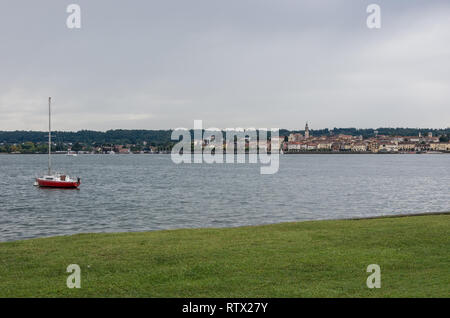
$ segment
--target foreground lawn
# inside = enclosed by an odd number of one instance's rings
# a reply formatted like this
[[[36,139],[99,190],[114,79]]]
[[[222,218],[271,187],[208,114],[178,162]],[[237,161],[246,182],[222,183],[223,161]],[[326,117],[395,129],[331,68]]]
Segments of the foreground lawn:
[[[88,234],[0,243],[0,297],[362,297],[450,297],[450,215],[438,215],[357,220],[299,222],[264,226],[221,229],[197,229],[115,234]],[[81,289],[66,288],[66,267],[73,262],[81,266]],[[381,289],[368,289],[366,284],[368,264],[379,264],[381,268]]]

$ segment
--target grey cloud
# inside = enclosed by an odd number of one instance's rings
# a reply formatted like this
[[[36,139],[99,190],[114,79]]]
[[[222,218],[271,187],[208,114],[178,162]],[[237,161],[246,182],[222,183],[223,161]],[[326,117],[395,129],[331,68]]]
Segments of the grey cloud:
[[[157,129],[192,126],[194,119],[202,119],[205,126],[226,127],[270,127],[299,128],[309,119],[313,128],[401,126],[443,127],[450,126],[449,88],[450,60],[450,3],[446,1],[240,1],[36,1],[1,1],[0,34],[2,40],[0,86],[0,129],[45,129],[46,96],[52,95],[55,101],[55,126],[61,130],[128,128]],[[82,30],[70,30],[65,27],[65,7],[72,2],[80,4],[82,11]],[[376,2],[382,7],[382,29],[370,31],[365,25],[367,4]]]

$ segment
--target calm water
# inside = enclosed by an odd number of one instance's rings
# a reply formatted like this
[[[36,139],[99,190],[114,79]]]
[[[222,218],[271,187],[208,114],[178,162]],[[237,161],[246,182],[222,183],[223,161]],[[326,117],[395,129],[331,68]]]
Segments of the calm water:
[[[259,165],[253,164],[194,164],[174,165],[168,155],[80,155],[76,157],[53,155],[54,168],[82,176],[81,190],[44,189],[33,186],[34,177],[45,170],[48,158],[44,155],[0,155],[0,241],[87,232],[142,231],[162,229],[254,225],[298,220],[329,219],[422,212],[450,211],[449,187],[450,181],[450,155],[286,155],[281,157],[279,173],[272,175],[259,175]]]

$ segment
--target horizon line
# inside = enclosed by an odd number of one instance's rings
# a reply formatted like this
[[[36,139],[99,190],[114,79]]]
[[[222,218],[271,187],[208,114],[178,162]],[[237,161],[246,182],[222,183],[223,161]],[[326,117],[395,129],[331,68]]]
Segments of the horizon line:
[[[450,126],[446,127],[437,128],[425,127],[383,127],[371,128],[373,127],[365,128],[349,127],[317,128],[315,129],[309,128],[310,131],[316,131],[325,130],[332,131],[335,129],[345,129],[368,130],[391,129],[405,129],[428,130],[446,130],[450,129]],[[51,130],[54,132],[60,132],[75,133],[83,131],[88,131],[101,132],[105,133],[109,131],[121,130],[126,131],[140,130],[141,131],[172,131],[178,129],[184,128],[186,127],[179,127],[175,128],[154,129],[144,128],[113,128],[105,130],[88,129],[68,130]],[[0,132],[43,132],[47,133],[49,130],[33,130],[17,129],[15,130],[0,130]],[[304,129],[296,129],[282,128],[278,128],[279,130],[296,131],[304,131]],[[258,128],[254,127],[238,127],[240,128],[248,129],[249,128],[256,128],[256,130],[262,129],[266,127],[262,127]],[[229,128],[220,128],[224,131],[228,129],[239,128],[237,127]],[[194,128],[187,128],[189,130],[194,130]],[[210,128],[203,128],[203,130],[207,130]],[[269,127],[265,129],[270,129]]]

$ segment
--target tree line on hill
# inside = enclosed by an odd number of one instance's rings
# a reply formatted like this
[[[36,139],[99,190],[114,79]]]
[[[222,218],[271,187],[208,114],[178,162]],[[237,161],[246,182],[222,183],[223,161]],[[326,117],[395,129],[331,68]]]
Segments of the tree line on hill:
[[[53,141],[67,143],[78,143],[91,144],[95,143],[100,144],[106,144],[110,143],[117,144],[138,144],[145,141],[160,145],[170,141],[171,134],[171,130],[109,130],[105,132],[87,130],[83,130],[75,132],[59,131],[52,132]],[[46,142],[48,136],[48,132],[36,131],[0,131],[0,143],[13,144],[17,144],[27,142],[31,142],[35,143]]]

